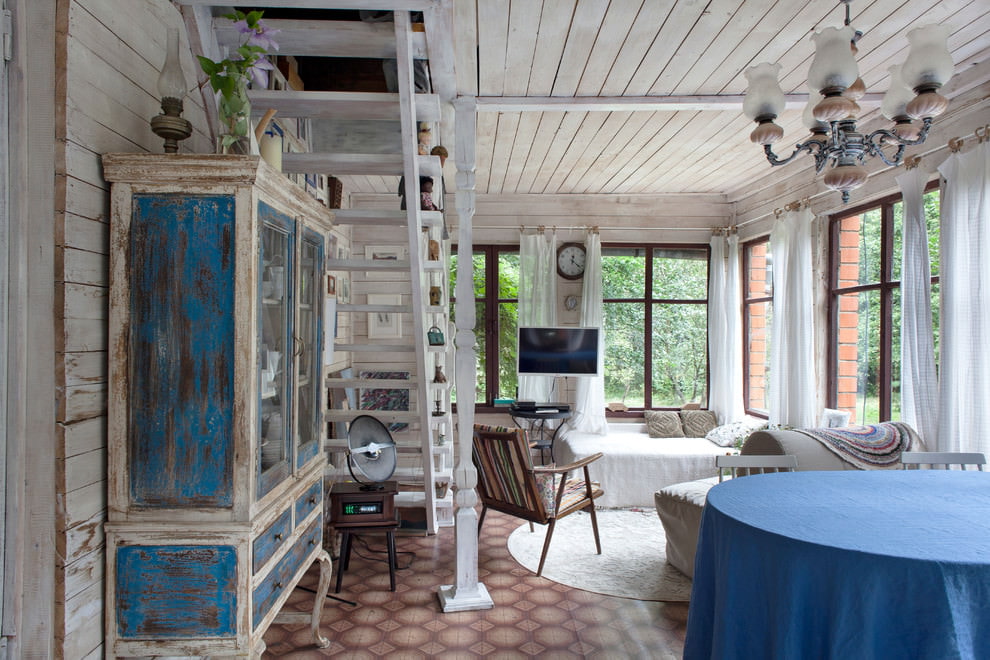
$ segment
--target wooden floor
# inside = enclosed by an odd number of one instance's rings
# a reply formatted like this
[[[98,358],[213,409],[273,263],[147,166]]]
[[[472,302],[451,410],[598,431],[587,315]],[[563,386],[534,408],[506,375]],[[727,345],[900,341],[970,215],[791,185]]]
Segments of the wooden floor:
[[[382,538],[368,538],[368,550],[356,541],[339,597],[358,603],[353,606],[328,599],[323,615],[322,633],[332,641],[328,649],[316,649],[307,626],[272,626],[265,636],[268,658],[314,658],[334,656],[350,658],[652,658],[681,658],[687,617],[687,604],[650,602],[605,596],[567,587],[536,576],[515,562],[507,550],[506,539],[521,521],[495,512],[488,513],[479,547],[479,575],[495,602],[494,609],[446,614],[439,610],[437,586],[452,583],[454,560],[453,528],[444,528],[435,536],[396,536],[398,558],[397,591],[390,592]],[[303,589],[294,591],[285,609],[309,609],[313,595]],[[301,582],[310,589],[316,586],[315,572]]]

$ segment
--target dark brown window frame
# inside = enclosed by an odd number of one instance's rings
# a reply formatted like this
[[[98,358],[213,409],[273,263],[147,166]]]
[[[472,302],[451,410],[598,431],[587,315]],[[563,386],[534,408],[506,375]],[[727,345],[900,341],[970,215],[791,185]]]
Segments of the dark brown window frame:
[[[621,303],[643,304],[645,308],[644,322],[644,397],[646,405],[642,408],[631,408],[627,411],[606,411],[606,416],[612,418],[633,418],[642,417],[644,410],[673,410],[677,408],[655,408],[651,406],[652,392],[652,347],[653,307],[657,304],[704,304],[707,313],[709,301],[709,288],[711,273],[711,248],[709,244],[657,243],[620,242],[622,243],[602,243],[602,251],[617,248],[631,248],[644,250],[645,256],[644,265],[645,271],[644,298],[603,298],[603,305]],[[706,284],[706,297],[702,299],[677,299],[651,298],[653,287],[653,264],[654,252],[661,249],[692,250],[704,250],[707,265]],[[710,351],[706,351],[706,366],[705,371],[706,403],[710,392]]]
[[[763,244],[769,244],[770,238],[768,234],[746,241],[741,245],[742,257],[741,262],[742,272],[741,276],[743,293],[741,302],[742,330],[742,363],[744,412],[749,415],[762,418],[768,418],[768,410],[755,409],[750,407],[750,373],[749,344],[748,340],[750,328],[747,307],[754,304],[769,303],[772,310],[773,300],[773,294],[771,289],[771,295],[751,298],[747,298],[748,288],[748,274],[750,270],[750,259],[749,248]]]
[[[828,337],[826,355],[826,398],[829,407],[836,408],[838,399],[838,298],[842,295],[856,294],[868,291],[878,291],[880,295],[881,312],[880,335],[880,360],[878,376],[879,406],[879,416],[882,421],[890,419],[893,399],[893,386],[892,379],[893,293],[900,289],[900,280],[893,280],[894,206],[904,200],[901,194],[893,194],[829,215],[828,290],[827,312],[828,318]],[[880,208],[881,216],[881,249],[880,282],[841,288],[837,287],[839,256],[839,225],[844,218],[865,213]],[[926,184],[923,195],[939,188],[939,180],[934,180]],[[931,284],[939,284],[940,276],[932,276]]]

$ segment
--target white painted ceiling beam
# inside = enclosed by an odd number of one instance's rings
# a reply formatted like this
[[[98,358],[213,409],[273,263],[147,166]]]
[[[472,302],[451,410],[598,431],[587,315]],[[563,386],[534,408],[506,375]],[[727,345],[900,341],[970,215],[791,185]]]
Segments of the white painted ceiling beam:
[[[260,115],[270,108],[277,110],[279,116],[344,119],[386,120],[399,121],[399,93],[332,92],[277,90],[250,90],[249,95],[254,113]],[[439,96],[431,94],[417,94],[415,100],[417,120],[435,122],[440,120]]]
[[[397,56],[393,23],[389,22],[374,23],[370,22],[274,19],[265,18],[265,22],[270,28],[280,30],[275,38],[279,45],[279,55],[392,59]],[[217,40],[221,45],[233,48],[240,44],[243,37],[228,20],[215,20],[215,29]],[[415,31],[412,35],[413,43],[413,58],[427,59],[426,34]]]
[[[552,112],[556,111],[577,112],[610,112],[633,111],[668,112],[689,111],[725,111],[741,109],[744,95],[687,95],[660,97],[524,97],[477,97],[477,112]],[[786,109],[802,109],[807,102],[808,94],[787,94],[786,98]],[[857,102],[863,107],[879,105],[883,95],[878,93],[868,93]]]
[[[416,11],[424,11],[430,9],[438,4],[438,0],[266,0],[250,6],[261,9],[270,8],[335,9],[403,10]],[[179,5],[230,7],[245,5],[237,0],[175,0]]]

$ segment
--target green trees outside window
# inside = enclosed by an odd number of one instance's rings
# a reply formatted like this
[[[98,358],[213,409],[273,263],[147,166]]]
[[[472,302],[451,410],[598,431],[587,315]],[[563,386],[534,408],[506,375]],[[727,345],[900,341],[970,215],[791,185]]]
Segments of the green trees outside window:
[[[852,412],[852,423],[864,424],[900,419],[901,405],[900,379],[901,313],[900,281],[902,264],[903,204],[898,196],[833,217],[831,227],[831,324],[829,372],[831,406]],[[939,333],[939,191],[933,188],[924,195],[924,203],[932,276],[932,317],[937,361]]]

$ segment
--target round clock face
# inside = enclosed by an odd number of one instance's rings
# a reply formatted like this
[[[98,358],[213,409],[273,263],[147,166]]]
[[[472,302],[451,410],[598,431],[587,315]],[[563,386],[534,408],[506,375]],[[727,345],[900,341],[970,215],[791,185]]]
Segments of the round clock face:
[[[565,243],[558,248],[557,255],[557,270],[559,275],[567,279],[578,279],[583,276],[585,268],[585,259],[586,255],[584,246],[577,243]]]

